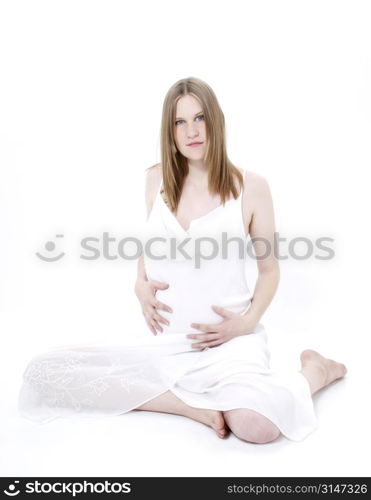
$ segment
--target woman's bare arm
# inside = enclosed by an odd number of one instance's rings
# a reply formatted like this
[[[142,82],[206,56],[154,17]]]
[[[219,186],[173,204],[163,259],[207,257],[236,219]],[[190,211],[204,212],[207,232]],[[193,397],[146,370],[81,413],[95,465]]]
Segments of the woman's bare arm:
[[[143,253],[142,253],[138,260],[137,273],[137,278],[136,282],[143,281],[147,281],[148,279],[145,270],[144,262],[144,258]]]
[[[161,309],[165,311],[172,312],[171,308],[165,304],[159,301],[156,297],[156,293],[158,289],[165,289],[170,285],[154,280],[148,280],[145,270],[143,252],[138,260],[137,273],[137,277],[135,285],[135,293],[141,305],[143,314],[153,334],[156,335],[158,330],[162,332],[163,330],[159,323],[169,324],[169,321],[159,314],[157,310]],[[147,220],[151,211],[154,201],[156,192],[159,185],[161,172],[160,169],[154,166],[147,169],[145,191],[145,199],[147,211]]]
[[[150,213],[154,202],[154,198],[158,182],[160,182],[159,177],[159,170],[157,165],[155,165],[146,169],[145,184],[145,199],[147,218],[148,219]],[[144,263],[144,257],[143,253],[138,259],[137,272],[137,283],[141,281],[147,281],[148,279],[146,275]]]
[[[245,190],[246,198],[246,203],[250,203],[252,207],[252,215],[249,230],[257,260],[258,276],[253,295],[252,304],[247,313],[257,324],[271,302],[276,292],[279,283],[280,275],[278,260],[275,255],[274,247],[275,241],[275,226],[273,202],[269,186],[267,180],[262,176],[255,174],[250,179],[249,188]]]

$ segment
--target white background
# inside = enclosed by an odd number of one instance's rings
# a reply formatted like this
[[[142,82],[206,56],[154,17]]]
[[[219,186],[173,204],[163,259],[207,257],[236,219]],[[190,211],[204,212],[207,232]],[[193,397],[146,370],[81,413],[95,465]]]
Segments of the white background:
[[[371,126],[370,3],[365,1],[161,1],[47,1],[2,1],[0,8],[0,232],[0,371],[1,381],[0,474],[5,475],[147,475],[202,476],[369,475],[369,462],[363,458],[370,446],[369,357],[370,342],[369,203],[370,136]],[[347,377],[315,395],[315,406],[321,427],[299,444],[282,438],[268,445],[256,445],[236,439],[221,440],[206,426],[179,416],[135,411],[117,418],[62,420],[41,426],[18,417],[16,405],[24,368],[34,354],[64,344],[115,343],[146,328],[134,290],[137,261],[82,261],[78,242],[86,235],[100,237],[105,230],[118,239],[134,233],[145,218],[144,169],[160,160],[159,136],[162,103],[169,86],[188,75],[203,79],[214,89],[226,118],[228,155],[234,164],[267,177],[275,205],[276,228],[283,237],[333,238],[334,260],[281,261],[281,282],[277,295],[262,320],[269,335],[273,366],[300,369],[299,353],[308,347],[348,365]],[[34,255],[58,234],[65,234],[57,243],[66,256],[56,263],[44,263]],[[252,290],[255,269],[248,268]]]

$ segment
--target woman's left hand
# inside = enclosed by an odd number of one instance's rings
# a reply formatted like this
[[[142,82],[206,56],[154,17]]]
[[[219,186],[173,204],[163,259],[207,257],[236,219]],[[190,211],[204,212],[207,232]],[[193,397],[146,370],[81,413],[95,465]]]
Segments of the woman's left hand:
[[[191,345],[192,347],[197,348],[213,347],[228,341],[237,336],[248,334],[253,332],[258,323],[248,312],[244,315],[237,314],[219,306],[212,306],[212,309],[224,319],[216,324],[207,324],[193,323],[189,326],[204,332],[199,334],[187,334],[187,338],[195,339],[200,342]]]

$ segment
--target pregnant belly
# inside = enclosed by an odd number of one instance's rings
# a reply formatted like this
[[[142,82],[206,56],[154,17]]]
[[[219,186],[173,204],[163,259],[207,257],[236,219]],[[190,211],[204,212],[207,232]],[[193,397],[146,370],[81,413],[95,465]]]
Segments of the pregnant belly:
[[[223,318],[212,309],[213,305],[223,307],[237,314],[244,314],[251,305],[251,296],[242,267],[234,266],[230,267],[230,263],[224,263],[229,269],[221,270],[221,265],[211,261],[200,269],[194,269],[192,265],[187,262],[182,263],[176,262],[145,259],[145,266],[148,279],[155,280],[170,285],[166,290],[157,289],[156,297],[159,301],[172,308],[173,314],[159,309],[158,313],[169,321],[169,326],[160,322],[164,334],[177,334],[200,333],[200,331],[191,327],[191,323],[203,323],[218,324]]]
[[[171,307],[174,313],[161,310],[157,312],[171,323],[168,325],[161,323],[163,330],[163,334],[177,334],[200,333],[200,331],[190,326],[193,323],[202,323],[217,324],[222,321],[222,317],[215,312],[212,308],[213,305],[224,307],[232,312],[239,314],[246,312],[250,305],[250,294],[247,292],[226,296],[219,290],[215,290],[204,291],[200,293],[196,290],[190,290],[186,288],[176,289],[170,286],[167,290],[157,290],[156,297],[159,301]]]

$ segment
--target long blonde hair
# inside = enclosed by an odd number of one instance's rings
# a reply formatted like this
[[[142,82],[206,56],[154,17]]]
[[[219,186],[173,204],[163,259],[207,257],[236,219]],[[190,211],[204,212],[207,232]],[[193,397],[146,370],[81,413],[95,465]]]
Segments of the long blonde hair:
[[[161,127],[161,159],[163,179],[163,190],[170,210],[175,212],[178,206],[184,182],[189,170],[187,159],[178,150],[176,146],[174,136],[176,109],[177,101],[183,96],[189,94],[196,98],[202,107],[204,116],[207,136],[207,146],[204,160],[208,171],[208,183],[209,191],[213,194],[219,194],[223,205],[231,193],[235,199],[239,196],[234,181],[233,174],[237,177],[241,190],[243,186],[243,178],[238,168],[234,166],[228,158],[226,150],[225,127],[225,121],[224,116],[215,94],[208,84],[196,77],[189,77],[180,80],[173,84],[166,94],[163,105]]]

